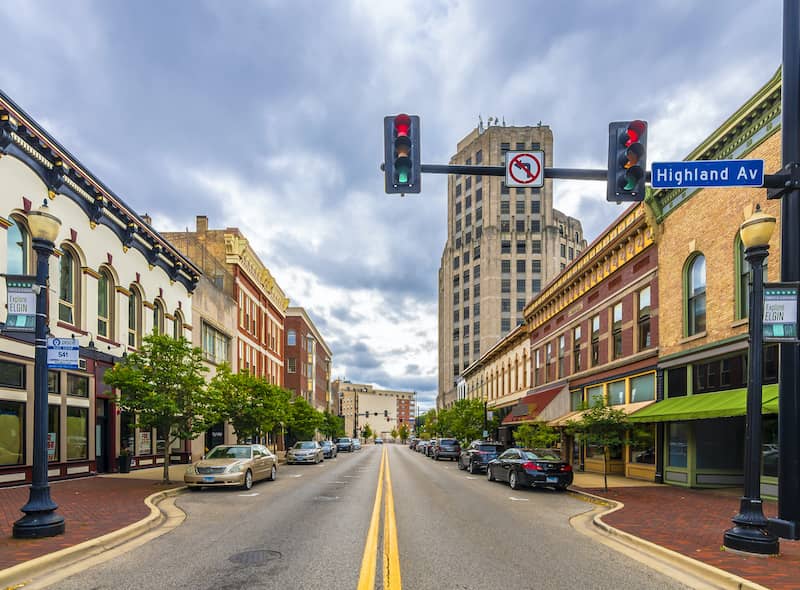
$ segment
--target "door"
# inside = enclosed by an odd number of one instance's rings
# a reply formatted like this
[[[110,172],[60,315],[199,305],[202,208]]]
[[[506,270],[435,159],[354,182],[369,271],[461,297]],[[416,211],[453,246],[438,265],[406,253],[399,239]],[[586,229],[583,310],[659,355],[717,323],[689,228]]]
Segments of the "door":
[[[95,448],[96,470],[99,473],[107,473],[111,471],[111,464],[108,452],[108,400],[98,398],[96,401],[95,442]]]

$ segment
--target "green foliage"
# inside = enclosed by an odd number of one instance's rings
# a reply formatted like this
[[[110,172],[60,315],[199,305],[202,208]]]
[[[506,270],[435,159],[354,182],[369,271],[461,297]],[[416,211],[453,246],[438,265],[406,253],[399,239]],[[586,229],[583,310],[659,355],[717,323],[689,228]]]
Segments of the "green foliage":
[[[555,429],[543,423],[535,422],[531,424],[522,424],[515,430],[513,434],[515,442],[522,447],[527,448],[551,448],[557,445],[560,441],[560,433]]]
[[[295,437],[299,440],[310,440],[314,435],[317,430],[322,428],[324,424],[324,418],[323,414],[315,409],[303,397],[296,397],[289,403],[289,410],[288,425]]]
[[[390,433],[392,439],[397,439],[398,435],[398,431],[397,428],[393,428]]]
[[[362,437],[365,441],[372,437],[374,433],[372,429],[368,423],[366,424],[365,424],[361,430]]]
[[[451,435],[464,443],[468,443],[476,439],[482,438],[486,417],[484,400],[476,399],[464,399],[457,401],[449,411],[450,413],[448,424]]]
[[[407,424],[403,423],[400,427],[396,436],[400,436],[399,437],[402,443],[405,443],[409,436],[410,430]]]
[[[344,421],[343,417],[338,416],[326,410],[323,413],[323,425],[320,429],[326,438],[333,439],[344,436]]]
[[[608,463],[611,449],[618,448],[624,444],[626,433],[631,427],[626,415],[622,410],[605,405],[601,402],[594,405],[583,414],[580,420],[570,422],[567,427],[567,432],[576,436],[577,439],[587,444],[602,447],[604,451],[604,486],[607,491],[607,477]]]
[[[203,375],[202,350],[193,347],[183,338],[177,340],[165,335],[152,334],[144,337],[142,346],[106,372],[104,376],[105,383],[119,390],[117,402],[121,409],[136,414],[136,426],[143,429],[157,428],[168,434],[165,443],[164,482],[169,482],[169,450],[176,439],[191,439],[218,420],[212,397],[208,393]]]
[[[288,419],[290,392],[246,372],[232,373],[229,366],[222,365],[207,388],[213,397],[216,413],[220,419],[230,422],[240,442],[248,438],[254,438],[265,432],[270,432]]]

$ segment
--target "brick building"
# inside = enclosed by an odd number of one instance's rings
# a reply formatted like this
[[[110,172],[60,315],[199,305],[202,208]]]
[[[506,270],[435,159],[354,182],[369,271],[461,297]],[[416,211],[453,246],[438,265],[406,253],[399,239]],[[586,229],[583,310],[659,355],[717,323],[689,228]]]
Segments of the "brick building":
[[[332,353],[313,322],[302,307],[289,307],[286,312],[285,327],[285,354],[286,358],[284,378],[284,386],[297,396],[301,396],[319,411],[331,410],[330,377]]]

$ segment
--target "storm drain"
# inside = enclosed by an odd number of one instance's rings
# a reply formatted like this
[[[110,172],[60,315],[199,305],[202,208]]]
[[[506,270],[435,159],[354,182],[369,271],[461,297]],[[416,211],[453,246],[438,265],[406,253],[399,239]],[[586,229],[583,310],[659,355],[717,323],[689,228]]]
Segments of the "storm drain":
[[[230,556],[229,559],[231,562],[248,566],[256,566],[263,565],[275,560],[282,558],[282,554],[278,551],[266,550],[252,550],[239,553]]]
[[[339,497],[337,496],[328,496],[320,495],[322,496],[318,496],[314,497],[314,500],[319,501],[335,501],[339,499]]]

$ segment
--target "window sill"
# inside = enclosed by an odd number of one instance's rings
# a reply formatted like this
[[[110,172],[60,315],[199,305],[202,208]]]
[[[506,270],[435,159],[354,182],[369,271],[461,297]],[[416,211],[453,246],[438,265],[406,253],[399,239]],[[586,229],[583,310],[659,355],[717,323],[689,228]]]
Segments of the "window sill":
[[[116,342],[111,339],[99,335],[95,337],[98,341],[117,347],[121,346],[120,345],[120,343]]]
[[[749,320],[748,318],[744,318],[739,320],[734,321],[731,325],[731,328],[737,328],[735,327],[745,326],[749,324]]]
[[[87,335],[89,333],[73,325],[59,320],[56,325],[58,327],[66,329],[70,331],[78,333],[82,335]]]
[[[679,344],[683,344],[699,340],[705,338],[708,332],[704,331],[697,334],[687,337],[683,338],[677,342]]]

